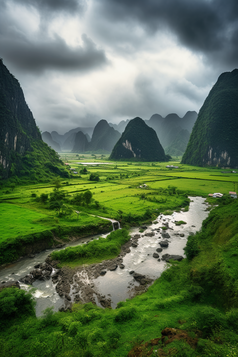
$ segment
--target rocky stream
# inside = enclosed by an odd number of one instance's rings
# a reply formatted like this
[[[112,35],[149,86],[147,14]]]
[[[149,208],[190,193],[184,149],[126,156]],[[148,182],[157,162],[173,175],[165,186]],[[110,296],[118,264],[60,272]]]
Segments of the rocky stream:
[[[57,270],[57,262],[51,260],[49,255],[52,250],[42,252],[34,256],[25,258],[0,270],[0,287],[14,284],[21,288],[32,292],[36,300],[36,315],[40,316],[47,307],[53,307],[54,311],[70,309],[73,302],[92,302],[104,308],[109,307],[115,308],[119,302],[145,292],[155,279],[159,278],[169,260],[182,260],[184,256],[184,249],[188,235],[193,234],[200,229],[203,221],[208,215],[207,204],[202,197],[191,197],[190,207],[187,212],[175,212],[171,215],[161,215],[149,226],[134,228],[130,230],[131,239],[122,247],[119,255],[114,259],[91,265],[78,267],[73,269],[65,267]],[[91,240],[99,238],[94,236],[70,243],[66,246],[85,244]],[[186,223],[178,225],[179,220]],[[60,245],[57,249],[63,249]],[[108,235],[100,235],[105,237]]]

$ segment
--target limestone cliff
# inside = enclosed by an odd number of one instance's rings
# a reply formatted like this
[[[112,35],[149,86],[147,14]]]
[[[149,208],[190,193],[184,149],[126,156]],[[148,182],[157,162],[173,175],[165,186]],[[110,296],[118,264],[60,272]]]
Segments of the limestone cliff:
[[[36,125],[35,121],[31,112],[25,101],[24,95],[19,83],[15,77],[11,74],[0,59],[0,177],[5,179],[14,176],[25,176],[30,177],[35,180],[46,175],[54,173],[65,176],[68,175],[63,166],[63,163],[59,160],[58,155],[43,142],[40,132]]]
[[[197,120],[195,124],[186,150],[182,159],[182,163],[201,166],[211,166],[234,167],[238,167],[238,87],[238,69],[236,69],[231,72],[223,73],[211,90],[202,107],[199,112]]]

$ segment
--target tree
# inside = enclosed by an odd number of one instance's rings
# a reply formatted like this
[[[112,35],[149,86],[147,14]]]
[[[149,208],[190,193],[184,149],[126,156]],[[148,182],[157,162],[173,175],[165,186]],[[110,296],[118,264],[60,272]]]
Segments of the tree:
[[[52,184],[54,185],[57,190],[62,186],[61,181],[59,177],[57,177],[52,180]]]
[[[86,167],[83,167],[80,171],[81,174],[87,174],[88,172]]]
[[[89,177],[89,181],[99,181],[100,179],[98,174],[96,173],[91,173]]]
[[[48,198],[48,194],[42,193],[40,196],[40,202],[44,204],[47,202]]]
[[[87,206],[91,203],[92,197],[92,192],[88,190],[87,191],[86,190],[84,194],[83,197],[84,195],[84,200]]]

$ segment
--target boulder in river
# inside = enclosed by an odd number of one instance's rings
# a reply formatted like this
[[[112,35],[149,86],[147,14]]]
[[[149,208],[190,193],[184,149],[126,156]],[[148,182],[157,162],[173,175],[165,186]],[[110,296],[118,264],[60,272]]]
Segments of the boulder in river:
[[[135,248],[138,247],[138,244],[134,242],[130,245]]]
[[[116,264],[112,264],[108,269],[111,271],[115,271],[117,269],[118,265]]]
[[[5,288],[13,288],[11,287],[19,288],[20,290],[20,285],[18,281],[12,281],[8,282],[2,282],[0,285],[0,291],[4,289]]]
[[[162,260],[166,261],[167,262],[171,260],[178,261],[180,261],[184,259],[182,256],[178,255],[173,255],[166,254],[162,255]]]
[[[159,254],[155,253],[153,253],[153,258],[159,258]]]
[[[168,247],[169,244],[167,240],[159,242],[160,246],[164,248],[167,247]]]
[[[156,234],[153,232],[148,232],[150,233],[146,233],[145,236],[150,237],[152,237]]]
[[[159,253],[163,251],[163,249],[161,248],[157,248],[156,251],[157,252]]]
[[[166,232],[164,233],[162,233],[162,237],[165,238],[170,238],[170,235]]]

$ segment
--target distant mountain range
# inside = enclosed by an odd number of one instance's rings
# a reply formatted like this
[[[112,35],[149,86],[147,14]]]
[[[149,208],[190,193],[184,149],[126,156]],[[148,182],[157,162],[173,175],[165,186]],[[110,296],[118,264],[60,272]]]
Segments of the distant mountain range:
[[[217,81],[211,90],[199,112],[197,120],[195,124],[186,150],[182,159],[182,163],[201,166],[238,167],[238,69],[221,74]]]
[[[99,152],[101,151],[110,153],[126,127],[130,120],[124,120],[117,124],[108,123],[105,119],[101,119],[94,128],[76,128],[69,131],[63,135],[58,134],[56,131],[51,132],[51,138],[49,137],[49,133],[45,132],[42,135],[43,140],[50,146],[57,151],[69,151],[82,153],[88,151]],[[183,118],[181,118],[176,114],[170,114],[164,118],[160,114],[155,114],[148,120],[143,120],[147,125],[155,130],[161,144],[165,150],[166,154],[177,156],[181,156],[185,151],[192,129],[197,117],[197,112],[187,112]],[[55,145],[55,144],[59,144],[59,148]]]

